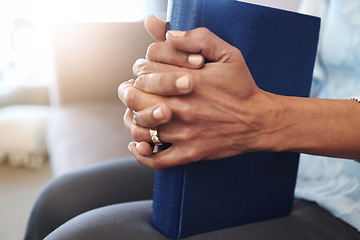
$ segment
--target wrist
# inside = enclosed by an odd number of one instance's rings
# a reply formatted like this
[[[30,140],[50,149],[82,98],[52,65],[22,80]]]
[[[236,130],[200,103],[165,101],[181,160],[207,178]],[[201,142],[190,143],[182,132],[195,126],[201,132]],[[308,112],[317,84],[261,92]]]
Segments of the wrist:
[[[266,116],[262,116],[263,120],[263,127],[258,141],[260,151],[268,151],[279,152],[286,151],[297,152],[335,157],[352,158],[359,156],[359,144],[360,139],[358,123],[358,119],[360,119],[360,109],[357,102],[353,100],[339,100],[310,98],[292,97],[269,94],[269,107],[265,111]]]
[[[255,126],[256,132],[253,138],[249,139],[247,148],[248,152],[261,151],[278,151],[278,146],[274,141],[275,136],[278,131],[279,124],[281,120],[284,110],[278,95],[273,94],[265,91],[260,90],[259,93],[254,96],[253,99],[247,107],[250,111],[248,115],[252,126]]]
[[[256,146],[256,151],[270,151],[275,152],[288,151],[293,144],[292,141],[296,141],[297,137],[294,134],[293,129],[296,124],[296,110],[292,100],[300,98],[277,95],[267,92],[263,92],[262,96],[259,100],[259,103],[262,107],[257,108],[254,115],[257,122],[256,125],[259,126],[259,134],[257,135]]]
[[[321,120],[319,122],[321,113],[324,109],[317,103],[318,99],[303,98],[301,97],[286,96],[271,94],[272,103],[271,101],[272,107],[272,117],[267,119],[266,124],[266,134],[263,140],[266,141],[266,151],[281,152],[285,151],[298,152],[304,152],[305,149],[311,149],[318,148],[319,141],[317,136],[320,132],[324,133],[324,128],[325,126]]]

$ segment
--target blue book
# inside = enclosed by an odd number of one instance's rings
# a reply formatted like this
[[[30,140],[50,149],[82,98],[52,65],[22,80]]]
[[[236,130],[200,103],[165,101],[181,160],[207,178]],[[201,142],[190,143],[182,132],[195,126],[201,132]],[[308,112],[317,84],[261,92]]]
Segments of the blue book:
[[[288,215],[292,208],[294,190],[297,174],[299,154],[290,152],[253,152],[214,161],[204,161],[156,171],[155,176],[152,219],[153,226],[169,238],[181,238],[197,234],[280,217]],[[168,8],[169,30],[188,30],[200,27],[206,27],[223,39],[238,48],[242,53],[253,77],[260,88],[266,91],[281,95],[305,97],[309,96],[317,47],[320,24],[319,18],[288,11],[231,0],[170,0]]]

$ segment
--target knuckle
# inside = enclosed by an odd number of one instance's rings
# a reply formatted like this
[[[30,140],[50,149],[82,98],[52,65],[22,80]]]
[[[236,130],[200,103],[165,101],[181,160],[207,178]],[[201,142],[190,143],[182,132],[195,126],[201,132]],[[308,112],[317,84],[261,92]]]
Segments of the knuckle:
[[[193,110],[193,104],[188,100],[184,98],[178,97],[174,97],[170,99],[169,98],[168,104],[170,105],[174,112],[183,122],[188,123],[192,122],[194,119],[193,120],[194,115]]]
[[[140,142],[144,140],[144,136],[142,135],[144,135],[139,127],[135,126],[137,125],[132,125],[131,130],[131,134],[134,140],[138,142]]]
[[[159,47],[159,43],[152,43],[147,49],[146,55],[146,59],[151,60],[155,58],[157,51],[158,53]]]
[[[137,59],[133,65],[133,72],[134,76],[138,77],[139,75],[143,74],[146,69],[148,65],[148,61],[145,59]]]
[[[197,156],[198,155],[198,151],[195,148],[191,147],[187,147],[186,152],[179,158],[174,160],[176,166],[177,165],[189,164],[198,160],[199,160]]]
[[[149,75],[148,74],[142,75],[138,76],[134,83],[134,86],[138,89],[142,90],[146,89],[146,86],[148,82]]]
[[[162,76],[162,74],[154,73],[150,73],[148,74],[144,74],[138,77],[135,82],[134,86],[138,89],[148,93],[157,93],[161,92],[165,89],[166,83],[165,79]]]
[[[198,160],[197,155],[198,155],[198,151],[194,148],[190,148],[184,156],[183,158],[186,164],[189,164],[190,163]]]
[[[128,121],[130,112],[130,109],[128,108],[123,116],[123,122],[127,130],[130,131],[130,125]]]
[[[196,30],[200,37],[204,39],[208,38],[211,34],[212,34],[210,30],[204,27],[199,27],[201,28],[197,28]]]
[[[190,126],[186,124],[181,125],[183,126],[178,126],[177,130],[181,129],[182,130],[177,132],[175,137],[176,139],[176,141],[185,142],[187,142],[193,139],[193,135],[192,130]]]
[[[131,134],[134,140],[138,142],[140,141],[140,137],[138,136],[140,136],[139,131],[137,131],[136,127],[132,127],[131,130]]]
[[[182,139],[184,141],[188,141],[192,139],[193,134],[190,128],[187,128],[183,130]]]
[[[192,141],[196,139],[200,136],[200,132],[198,130],[197,125],[191,125],[186,133],[187,142],[188,141]]]
[[[153,169],[158,170],[163,169],[164,167],[161,158],[153,158],[152,167]]]
[[[151,82],[153,87],[155,91],[166,94],[166,93],[169,89],[168,88],[170,78],[166,77],[166,75],[160,74],[153,74],[152,76],[152,80]]]
[[[156,43],[152,43],[148,48],[146,54],[146,59],[151,61],[160,62],[160,63],[164,61],[166,55],[163,55],[169,52],[171,48],[169,48],[169,44],[162,42],[154,42]]]
[[[185,123],[189,123],[193,122],[194,118],[194,114],[192,108],[192,106],[188,104],[184,104],[183,108],[180,110],[180,114],[179,114],[181,118]]]
[[[126,83],[123,83],[119,85],[117,91],[118,97],[122,102],[123,98],[123,94],[126,87]]]
[[[127,107],[132,109],[135,108],[137,101],[138,98],[136,92],[131,88],[127,88],[124,92],[122,99],[123,102]]]

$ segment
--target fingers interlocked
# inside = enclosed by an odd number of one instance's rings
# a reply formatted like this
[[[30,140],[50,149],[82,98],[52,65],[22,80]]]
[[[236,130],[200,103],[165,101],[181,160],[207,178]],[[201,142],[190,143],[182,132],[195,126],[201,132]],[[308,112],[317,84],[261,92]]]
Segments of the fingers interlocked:
[[[220,156],[217,150],[209,147],[212,139],[216,138],[218,143],[224,148],[235,145],[226,133],[236,134],[232,131],[236,119],[241,119],[241,111],[233,107],[236,101],[247,98],[256,87],[239,50],[228,44],[206,29],[201,28],[186,32],[169,32],[166,36],[168,41],[153,44],[148,49],[146,59],[140,59],[134,64],[133,71],[136,78],[120,85],[118,91],[119,97],[128,108],[124,117],[124,123],[137,143],[129,143],[129,149],[141,164],[157,169],[183,164],[204,159],[211,159],[238,153],[233,151],[231,147]],[[157,26],[166,26],[160,20],[149,19],[146,26],[157,40],[163,41],[164,28],[157,31],[153,22],[158,22]],[[172,143],[171,147],[161,152],[153,154],[152,144]],[[205,58],[212,63],[204,64]],[[242,91],[238,94],[238,88]]]
[[[174,96],[180,96],[188,94],[192,92],[194,87],[193,79],[187,70],[180,67],[156,62],[146,59],[141,59],[136,61],[133,68],[134,74],[138,78],[127,81],[121,84],[118,89],[118,94],[123,103],[129,108],[124,117],[124,121],[125,125],[132,135],[135,141],[140,142],[145,141],[149,143],[153,142],[150,135],[149,129],[158,127],[169,122],[172,117],[172,111],[169,106],[169,97]],[[182,52],[177,54],[182,56],[182,60],[185,61],[182,65],[189,67],[190,63],[199,66],[203,64],[203,58],[199,55]],[[148,57],[156,61],[160,61],[152,51],[148,51]],[[168,61],[171,59],[181,65],[182,62],[170,55],[162,54],[169,57]],[[162,136],[166,134],[161,133],[163,142],[167,139]]]

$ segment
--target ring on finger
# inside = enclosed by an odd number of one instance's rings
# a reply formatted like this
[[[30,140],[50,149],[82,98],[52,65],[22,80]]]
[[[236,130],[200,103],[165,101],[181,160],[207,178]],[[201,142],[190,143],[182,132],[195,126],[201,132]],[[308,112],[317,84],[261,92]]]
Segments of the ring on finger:
[[[151,129],[149,130],[151,139],[154,144],[154,145],[159,146],[159,145],[163,145],[158,135],[158,131],[157,128],[153,128],[155,129]]]

